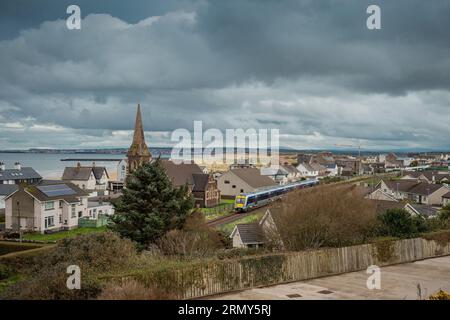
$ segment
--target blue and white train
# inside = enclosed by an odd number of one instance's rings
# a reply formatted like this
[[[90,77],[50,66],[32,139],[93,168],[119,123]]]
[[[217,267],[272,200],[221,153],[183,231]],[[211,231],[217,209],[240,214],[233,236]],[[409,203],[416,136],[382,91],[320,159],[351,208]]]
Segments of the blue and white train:
[[[285,194],[294,190],[311,187],[320,183],[317,179],[311,179],[283,185],[280,185],[267,187],[259,189],[253,192],[247,193],[242,193],[236,196],[235,201],[235,212],[246,212],[253,209],[263,206],[281,197]]]

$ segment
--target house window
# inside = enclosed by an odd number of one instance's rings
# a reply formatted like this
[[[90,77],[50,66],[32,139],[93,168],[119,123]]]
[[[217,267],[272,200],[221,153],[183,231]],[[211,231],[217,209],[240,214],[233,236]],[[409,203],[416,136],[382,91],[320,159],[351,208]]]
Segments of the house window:
[[[232,188],[236,188],[236,185],[232,185]]]
[[[59,215],[59,222],[61,225],[62,221],[62,215]]]
[[[75,218],[76,216],[76,208],[75,204],[72,204],[71,207],[71,218]]]
[[[53,210],[54,208],[54,203],[53,201],[51,202],[45,202],[44,208],[46,209],[44,210]]]
[[[54,225],[54,216],[47,216],[49,217],[45,217],[45,228],[53,227]]]
[[[81,218],[82,216],[82,211],[79,211],[78,213],[78,217]]]
[[[245,191],[242,189],[240,189],[240,192],[243,193]]]
[[[63,207],[63,203],[64,203],[61,199],[59,202],[59,208],[62,208]]]
[[[224,183],[225,184],[230,184],[230,181],[229,180],[225,180]]]

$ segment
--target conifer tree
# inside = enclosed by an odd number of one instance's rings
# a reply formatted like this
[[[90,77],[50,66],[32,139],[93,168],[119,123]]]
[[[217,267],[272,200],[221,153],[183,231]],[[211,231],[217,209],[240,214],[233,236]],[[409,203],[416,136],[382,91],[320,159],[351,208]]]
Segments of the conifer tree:
[[[108,227],[122,236],[130,239],[136,242],[143,247],[151,243],[153,243],[168,231],[174,229],[178,229],[182,227],[188,215],[193,211],[194,205],[194,200],[188,189],[187,185],[179,188],[174,188],[159,158],[151,163],[146,163],[138,167],[126,180],[126,188],[123,189],[123,195],[115,205],[115,214],[111,217],[111,221]]]

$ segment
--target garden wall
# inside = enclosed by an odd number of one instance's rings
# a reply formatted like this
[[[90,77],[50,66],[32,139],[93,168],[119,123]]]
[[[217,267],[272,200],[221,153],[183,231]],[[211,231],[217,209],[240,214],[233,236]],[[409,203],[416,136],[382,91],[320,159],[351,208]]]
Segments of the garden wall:
[[[383,266],[410,262],[450,254],[450,233],[441,232],[430,236],[426,239],[422,238],[379,242],[372,244],[290,253],[275,254],[243,258],[238,260],[226,260],[207,263],[200,263],[181,268],[165,268],[156,272],[139,274],[134,276],[146,282],[167,291],[179,293],[179,298],[192,298],[255,287],[311,279],[319,277],[363,270],[372,265]]]

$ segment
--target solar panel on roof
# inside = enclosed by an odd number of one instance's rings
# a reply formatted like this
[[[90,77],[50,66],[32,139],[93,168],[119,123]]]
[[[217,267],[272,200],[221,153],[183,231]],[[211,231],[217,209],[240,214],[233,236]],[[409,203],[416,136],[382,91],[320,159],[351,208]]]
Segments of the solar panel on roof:
[[[37,188],[47,196],[50,197],[62,196],[67,195],[71,195],[76,194],[76,192],[65,184],[58,184],[60,185],[42,186],[38,186]]]

